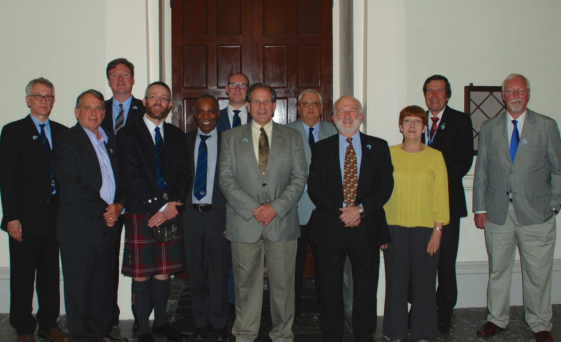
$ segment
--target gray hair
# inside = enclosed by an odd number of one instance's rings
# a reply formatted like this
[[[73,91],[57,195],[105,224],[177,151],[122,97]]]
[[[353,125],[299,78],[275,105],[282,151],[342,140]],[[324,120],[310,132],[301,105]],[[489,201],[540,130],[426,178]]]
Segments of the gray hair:
[[[336,108],[337,104],[341,99],[346,98],[350,98],[354,100],[358,103],[359,107],[359,114],[364,114],[363,108],[361,102],[353,96],[351,95],[342,95],[334,104],[334,108]],[[336,112],[335,113],[336,115]]]
[[[313,93],[317,95],[319,99],[320,103],[321,106],[322,102],[322,98],[321,94],[317,91],[313,89],[307,89],[303,91],[302,91],[300,95],[298,97],[297,105],[299,105],[301,104],[301,100],[304,94],[309,93]]]
[[[517,77],[519,77],[523,78],[526,83],[528,90],[530,90],[530,83],[528,79],[524,76],[520,74],[513,73],[513,74],[508,75],[505,79],[502,84],[502,91],[504,91],[504,89],[505,83]]]
[[[33,86],[37,83],[38,83],[50,88],[52,91],[52,95],[55,96],[55,90],[54,86],[48,79],[41,77],[40,77],[30,81],[25,88],[26,96],[28,96],[32,95],[31,93]]]
[[[82,99],[84,95],[89,94],[97,98],[97,99],[101,100],[102,104],[102,109],[105,110],[105,106],[104,97],[102,93],[98,91],[93,89],[90,89],[83,92],[79,95],[77,99],[75,108],[79,111],[82,103]]]

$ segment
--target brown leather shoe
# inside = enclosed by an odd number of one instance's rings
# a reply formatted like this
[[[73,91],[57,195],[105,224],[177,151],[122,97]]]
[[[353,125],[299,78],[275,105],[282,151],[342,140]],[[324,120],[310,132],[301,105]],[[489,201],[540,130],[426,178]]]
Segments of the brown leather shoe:
[[[541,331],[534,334],[536,338],[536,342],[552,342],[554,341],[550,331]]]
[[[109,333],[105,333],[107,334],[101,339],[101,342],[128,342],[128,339],[125,337],[121,337],[115,336]]]
[[[491,337],[495,335],[498,332],[504,331],[505,329],[499,327],[493,323],[489,321],[487,321],[483,326],[481,330],[477,331],[477,335],[479,336],[486,337]]]
[[[55,342],[65,342],[70,340],[70,335],[61,330],[59,327],[54,327],[56,328],[53,328],[49,331],[39,329],[38,334],[39,337]]]
[[[35,338],[33,334],[26,334],[22,335],[18,335],[17,342],[36,342]]]

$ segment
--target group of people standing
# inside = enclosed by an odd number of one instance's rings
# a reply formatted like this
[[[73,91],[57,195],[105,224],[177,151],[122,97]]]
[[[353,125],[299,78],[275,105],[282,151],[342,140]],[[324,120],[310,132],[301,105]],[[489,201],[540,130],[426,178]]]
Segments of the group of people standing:
[[[238,341],[254,341],[258,334],[262,311],[264,262],[267,266],[273,328],[269,335],[273,341],[293,341],[292,324],[301,311],[302,278],[309,243],[313,251],[321,329],[325,341],[342,341],[345,315],[342,292],[345,260],[350,259],[353,279],[353,340],[370,342],[376,329],[376,301],[381,249],[384,254],[386,285],[383,334],[396,341],[409,337],[425,342],[449,331],[458,293],[455,269],[461,217],[468,216],[462,180],[473,163],[473,133],[470,117],[447,106],[452,91],[446,76],[434,75],[425,80],[423,91],[428,110],[408,105],[399,113],[398,126],[403,135],[403,143],[389,147],[386,141],[360,132],[365,113],[359,100],[347,95],[334,102],[333,125],[321,120],[323,105],[321,94],[311,88],[298,95],[299,120],[283,126],[272,121],[276,106],[276,90],[265,83],[251,83],[243,73],[230,74],[225,89],[230,104],[221,111],[216,97],[208,94],[198,97],[192,112],[198,128],[186,134],[165,120],[172,108],[171,91],[163,81],[149,84],[142,101],[133,97],[134,65],[122,57],[108,63],[106,75],[114,96],[106,102],[102,94],[92,89],[79,94],[75,108],[77,124],[69,129],[49,119],[55,100],[54,84],[43,78],[33,79],[25,89],[30,115],[5,126],[0,137],[0,186],[3,210],[2,228],[10,234],[11,290],[10,324],[17,330],[18,342],[35,341],[34,334],[38,323],[40,336],[55,341],[126,341],[110,332],[119,322],[118,292],[119,272],[132,278],[132,309],[140,342],[153,341],[155,333],[175,341],[189,339],[165,320],[171,275],[188,268],[196,339],[228,340],[229,304],[235,308],[235,322],[231,331]],[[514,73],[503,82],[503,98],[508,109],[482,124],[474,188],[475,225],[484,228],[490,263],[487,324],[477,334],[487,338],[508,325],[509,287],[516,244],[521,248],[526,319],[539,341],[551,341],[551,278],[555,233],[555,215],[560,207],[559,186],[561,143],[556,122],[527,109],[530,90],[528,79]],[[69,334],[59,329],[59,248],[64,278],[64,291]],[[39,303],[36,317],[31,316],[35,281]],[[120,237],[125,226],[123,262],[119,270]],[[154,310],[154,323],[150,328],[149,317]]]

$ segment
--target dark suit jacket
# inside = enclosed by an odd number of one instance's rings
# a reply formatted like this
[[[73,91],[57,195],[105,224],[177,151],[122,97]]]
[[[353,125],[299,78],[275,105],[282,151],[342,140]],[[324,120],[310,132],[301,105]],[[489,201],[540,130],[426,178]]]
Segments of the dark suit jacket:
[[[79,123],[56,138],[52,157],[54,169],[60,185],[60,202],[59,213],[57,217],[57,237],[61,245],[75,245],[94,246],[114,242],[119,238],[120,230],[115,227],[108,227],[103,216],[108,205],[100,196],[100,191],[102,184],[102,175],[99,160],[92,144],[83,127]],[[107,131],[108,140],[106,147],[112,166],[116,187],[114,202],[124,205],[125,201],[124,189],[117,166],[116,144],[113,134]]]
[[[219,119],[216,127],[219,132],[222,132],[228,130],[232,128],[229,120],[227,107],[220,111],[220,117]],[[247,124],[248,122],[249,124],[252,119],[249,113],[248,112]]]
[[[7,230],[7,223],[14,220],[19,220],[22,225],[22,238],[41,236],[48,227],[53,228],[52,222],[48,222],[48,218],[51,212],[55,211],[58,204],[53,202],[51,192],[50,163],[48,153],[30,116],[29,115],[23,119],[5,125],[0,136],[0,189],[2,201],[3,215],[1,226],[3,230]],[[50,119],[51,136],[53,140],[68,128]],[[58,174],[55,173],[55,183],[58,191]],[[55,146],[52,140],[50,145]]]
[[[163,172],[166,183],[166,192],[157,187],[157,170],[154,142],[144,120],[140,119],[134,123],[121,129],[117,136],[117,143],[119,151],[119,166],[121,174],[125,175],[124,182],[127,193],[127,202],[125,207],[127,212],[135,214],[156,214],[167,202],[174,201],[184,203],[191,181],[191,173],[187,157],[187,147],[185,141],[185,134],[177,127],[168,123],[164,123],[164,159]],[[168,199],[163,198],[165,192]]]
[[[473,132],[471,119],[469,115],[446,106],[440,122],[439,127],[430,146],[440,151],[444,158],[448,173],[450,217],[467,217],[467,211],[465,193],[462,180],[465,175],[469,172],[473,161]],[[429,118],[429,125],[432,123]]]
[[[141,100],[133,97],[131,103],[127,117],[124,125],[125,127],[142,118],[146,111],[144,106]],[[101,125],[105,132],[109,131],[114,133],[113,115],[112,110],[112,106],[113,98],[109,98],[111,99],[105,101],[106,113]]]
[[[195,161],[195,157],[198,153],[195,148],[196,137],[199,131],[198,130],[187,133],[187,139],[188,157],[190,169],[193,170],[192,175],[191,186],[186,199],[185,224],[185,230],[184,230],[186,237],[195,236],[199,237],[209,232],[204,230],[204,226],[190,224],[194,210],[189,208],[192,204],[192,195],[196,166],[194,165]],[[212,210],[206,213],[204,217],[209,226],[214,227],[212,234],[217,236],[222,237],[226,227],[226,200],[219,187],[219,176],[217,170],[215,173],[214,185],[212,199]],[[217,159],[220,149],[221,132],[218,132],[218,148]],[[218,160],[216,164],[218,165]]]
[[[339,133],[316,143],[312,150],[312,158],[308,180],[308,193],[316,207],[310,235],[311,241],[320,247],[333,250],[342,248],[359,246],[377,248],[381,245],[390,243],[390,237],[383,207],[390,197],[393,190],[393,167],[387,141],[360,133],[362,152],[362,156],[356,203],[363,205],[365,216],[358,227],[351,229],[345,227],[339,218],[343,201],[343,190],[339,154]]]

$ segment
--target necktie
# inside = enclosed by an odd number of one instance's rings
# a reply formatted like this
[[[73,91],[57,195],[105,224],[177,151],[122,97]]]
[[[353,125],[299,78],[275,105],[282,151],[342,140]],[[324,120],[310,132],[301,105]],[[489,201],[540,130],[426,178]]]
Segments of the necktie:
[[[261,127],[260,132],[261,130],[261,134],[259,138],[259,166],[262,173],[264,176],[266,170],[269,154],[269,143],[267,135],[263,127]]]
[[[517,126],[517,120],[512,120],[514,127],[512,134],[510,146],[510,151],[511,161],[513,162],[515,158],[520,139],[519,136],[519,132]]]
[[[343,190],[344,196],[344,203],[348,206],[353,206],[355,205],[357,190],[358,181],[357,178],[357,161],[355,152],[352,143],[352,138],[347,138],[348,145],[346,150],[344,164]]]
[[[47,151],[49,159],[50,165],[50,170],[51,188],[51,192],[53,195],[56,191],[55,184],[54,172],[51,161],[51,148],[48,140],[46,136],[44,128],[45,128],[45,124],[40,124],[40,135],[43,143]]]
[[[160,128],[156,126],[155,131],[155,150],[157,169],[157,183],[158,187],[165,191],[166,187],[165,180],[163,174],[164,150],[164,143],[162,137],[160,133]]]
[[[232,128],[236,127],[241,125],[241,120],[239,116],[240,110],[233,110],[234,115],[233,118],[233,123]]]
[[[436,116],[432,117],[431,116],[431,120],[433,121],[433,123],[431,127],[430,132],[429,145],[432,143],[434,136],[438,128],[437,123],[438,125],[439,118]]]
[[[206,144],[206,140],[211,136],[205,135],[200,135],[200,142],[198,152],[196,171],[195,177],[195,181],[193,193],[196,198],[200,201],[206,194],[207,175],[208,163],[208,152]]]
[[[120,108],[118,115],[115,122],[115,132],[116,134],[118,130],[123,127],[124,123],[124,114],[123,105],[121,104],[119,104],[119,108]]]
[[[310,129],[309,127],[309,131],[308,142],[311,149],[315,143],[315,139],[313,133],[314,129],[312,126]]]

